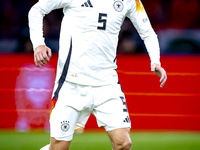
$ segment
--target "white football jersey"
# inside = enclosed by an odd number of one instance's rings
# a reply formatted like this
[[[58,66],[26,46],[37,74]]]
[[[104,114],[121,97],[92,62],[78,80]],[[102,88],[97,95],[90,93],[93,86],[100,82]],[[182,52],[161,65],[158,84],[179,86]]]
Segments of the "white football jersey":
[[[75,83],[86,85],[99,86],[118,82],[116,59],[116,50],[118,42],[118,35],[125,17],[129,18],[137,30],[140,36],[144,41],[151,60],[151,64],[156,63],[160,65],[160,51],[157,36],[151,26],[150,22],[142,4],[139,0],[41,0],[32,7],[29,13],[29,18],[30,36],[34,49],[40,45],[45,45],[42,30],[43,23],[42,21],[43,17],[54,9],[63,8],[64,15],[61,26],[59,48],[59,55],[57,67],[57,73],[56,82],[60,79],[61,73],[64,80]]]

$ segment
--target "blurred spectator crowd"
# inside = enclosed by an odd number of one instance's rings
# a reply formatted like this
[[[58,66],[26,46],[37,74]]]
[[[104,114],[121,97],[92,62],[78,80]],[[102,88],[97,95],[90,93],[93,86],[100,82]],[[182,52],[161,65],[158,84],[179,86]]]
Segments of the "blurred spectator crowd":
[[[156,32],[158,36],[162,53],[200,53],[200,0],[142,0],[142,2],[148,15],[152,25]],[[18,1],[14,0],[0,0],[0,8],[0,52],[32,52],[32,45],[29,38],[28,19],[28,12],[33,5],[38,1],[36,0],[22,0]],[[143,43],[132,24],[128,18],[126,18],[123,24],[119,37],[118,53],[147,53]],[[53,11],[45,17],[44,22],[44,35],[46,40],[46,44],[51,48],[53,52],[58,52],[58,41],[59,37],[60,25],[63,15],[61,9]]]

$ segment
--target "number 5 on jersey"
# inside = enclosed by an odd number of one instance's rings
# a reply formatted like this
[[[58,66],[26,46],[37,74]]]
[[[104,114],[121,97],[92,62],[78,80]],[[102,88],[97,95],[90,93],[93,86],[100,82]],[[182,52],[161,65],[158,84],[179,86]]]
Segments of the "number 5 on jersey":
[[[99,13],[98,23],[99,23],[103,24],[101,26],[97,26],[97,29],[102,30],[106,30],[106,26],[107,20],[106,21],[107,17],[107,14],[103,13]]]

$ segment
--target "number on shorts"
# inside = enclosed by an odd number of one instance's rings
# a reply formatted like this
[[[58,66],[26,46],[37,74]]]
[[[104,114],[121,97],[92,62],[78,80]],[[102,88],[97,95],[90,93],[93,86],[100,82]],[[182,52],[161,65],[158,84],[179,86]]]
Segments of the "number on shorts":
[[[123,104],[125,107],[123,110],[123,112],[128,112],[126,103],[125,98],[121,96],[120,99],[121,99]]]

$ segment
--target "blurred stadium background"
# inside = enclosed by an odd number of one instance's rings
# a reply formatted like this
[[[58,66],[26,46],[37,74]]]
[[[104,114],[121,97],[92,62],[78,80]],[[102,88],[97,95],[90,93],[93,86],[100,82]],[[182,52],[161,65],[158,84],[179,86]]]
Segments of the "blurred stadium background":
[[[128,19],[125,20],[120,33],[117,59],[119,78],[124,92],[126,96],[128,107],[132,123],[131,135],[133,140],[133,150],[199,150],[200,148],[200,47],[200,0],[142,0],[153,27],[158,35],[161,51],[161,62],[168,74],[168,80],[163,89],[159,89],[159,78],[150,72],[150,61],[142,41],[134,28]],[[0,114],[0,149],[5,150],[11,150],[38,149],[49,142],[49,124],[48,120],[49,116],[50,102],[55,74],[57,59],[59,33],[62,16],[62,10],[55,10],[45,17],[44,22],[44,31],[47,45],[51,48],[54,53],[49,64],[44,68],[39,69],[34,66],[32,45],[29,39],[28,20],[28,12],[31,6],[37,2],[37,0],[22,0],[18,1],[10,0],[0,0],[0,8],[0,93],[1,97]],[[84,130],[84,134],[76,134],[71,149],[111,149],[111,145],[102,128],[98,128],[94,117],[91,116]],[[87,141],[94,142],[94,145],[83,147],[78,147]]]

